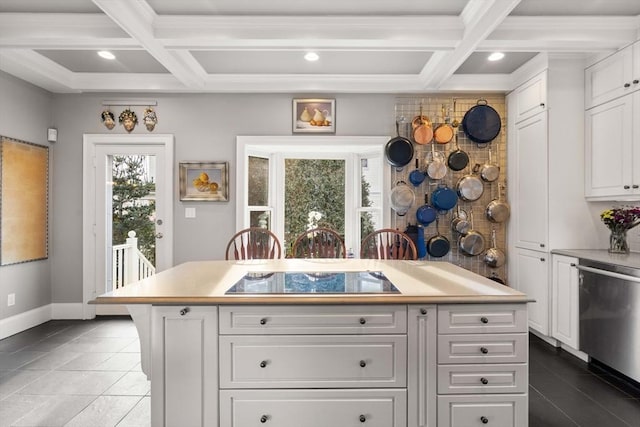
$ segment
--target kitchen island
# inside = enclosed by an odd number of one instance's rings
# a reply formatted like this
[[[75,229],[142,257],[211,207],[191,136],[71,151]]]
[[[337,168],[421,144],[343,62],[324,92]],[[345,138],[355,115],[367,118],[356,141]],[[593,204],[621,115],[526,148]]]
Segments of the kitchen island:
[[[126,304],[139,332],[143,370],[151,381],[152,426],[195,426],[246,427],[264,425],[305,427],[366,425],[383,427],[492,425],[527,426],[528,350],[526,295],[448,263],[411,261],[290,259],[276,260],[188,262],[100,297],[93,302],[101,304]]]

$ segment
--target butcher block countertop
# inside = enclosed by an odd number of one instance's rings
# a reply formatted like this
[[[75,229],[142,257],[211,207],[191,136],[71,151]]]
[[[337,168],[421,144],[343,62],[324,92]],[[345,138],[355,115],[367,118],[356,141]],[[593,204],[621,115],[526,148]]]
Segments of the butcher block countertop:
[[[203,305],[226,304],[360,304],[455,303],[518,303],[531,301],[525,294],[447,262],[340,259],[283,259],[277,260],[225,261],[209,261],[187,262],[117,290],[99,296],[91,303],[100,304],[156,304],[160,305],[197,304]],[[294,294],[245,294],[225,295],[226,291],[249,272],[357,272],[362,271],[382,272],[401,292],[394,294],[346,294],[316,293]]]

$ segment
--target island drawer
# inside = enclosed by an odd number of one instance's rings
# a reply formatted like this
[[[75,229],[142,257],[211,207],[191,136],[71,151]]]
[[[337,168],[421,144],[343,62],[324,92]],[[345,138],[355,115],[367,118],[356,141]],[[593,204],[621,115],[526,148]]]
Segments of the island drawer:
[[[406,391],[402,389],[376,390],[348,390],[333,389],[323,390],[220,390],[220,426],[255,427],[274,424],[280,427],[320,427],[335,426],[406,427]]]
[[[526,363],[528,359],[528,333],[520,334],[495,334],[465,335],[438,335],[438,354],[437,356],[438,364],[493,363]]]
[[[438,394],[485,394],[508,393],[527,393],[528,375],[527,364],[522,364],[492,364],[480,365],[476,364],[466,365],[442,365],[438,367]]]
[[[407,332],[407,310],[405,305],[366,305],[290,306],[220,306],[219,311],[219,328],[221,335],[230,334],[236,335],[243,334],[381,334],[402,334]]]
[[[480,395],[438,396],[438,427],[458,427],[479,426],[519,427],[528,425],[528,399],[527,394],[507,395]]]
[[[526,304],[469,304],[467,305],[443,305],[438,307],[438,333],[444,334],[483,333],[510,333],[527,332],[528,328],[528,320]]]
[[[406,336],[393,335],[385,336],[379,335],[355,336],[303,335],[301,336],[223,336],[219,337],[220,381],[220,388],[328,388],[341,387],[360,388],[383,387],[406,387],[406,367],[407,347]]]

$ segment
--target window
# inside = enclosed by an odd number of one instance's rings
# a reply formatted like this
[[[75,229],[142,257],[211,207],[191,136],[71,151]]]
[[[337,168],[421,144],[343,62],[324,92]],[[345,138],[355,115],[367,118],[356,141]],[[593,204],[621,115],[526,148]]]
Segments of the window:
[[[317,226],[325,226],[336,230],[344,237],[346,246],[358,255],[361,237],[389,222],[384,188],[389,188],[389,168],[384,167],[383,152],[388,137],[307,137],[238,137],[237,152],[237,229],[252,226],[264,227],[273,231],[283,243],[283,250],[287,253],[296,236],[308,229]]]

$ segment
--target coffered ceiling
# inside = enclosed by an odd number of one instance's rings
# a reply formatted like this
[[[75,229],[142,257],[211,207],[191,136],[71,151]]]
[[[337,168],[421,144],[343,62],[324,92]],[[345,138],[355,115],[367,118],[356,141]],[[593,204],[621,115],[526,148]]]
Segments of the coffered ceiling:
[[[0,70],[55,93],[106,92],[321,92],[405,93],[464,90],[505,91],[513,88],[511,73],[539,54],[583,56],[604,55],[640,38],[640,0],[229,0],[0,0]],[[493,51],[505,52],[504,60],[490,63],[485,58]],[[110,50],[117,59],[109,61],[96,56],[98,50]],[[318,53],[320,59],[310,63],[303,58],[309,50]]]

